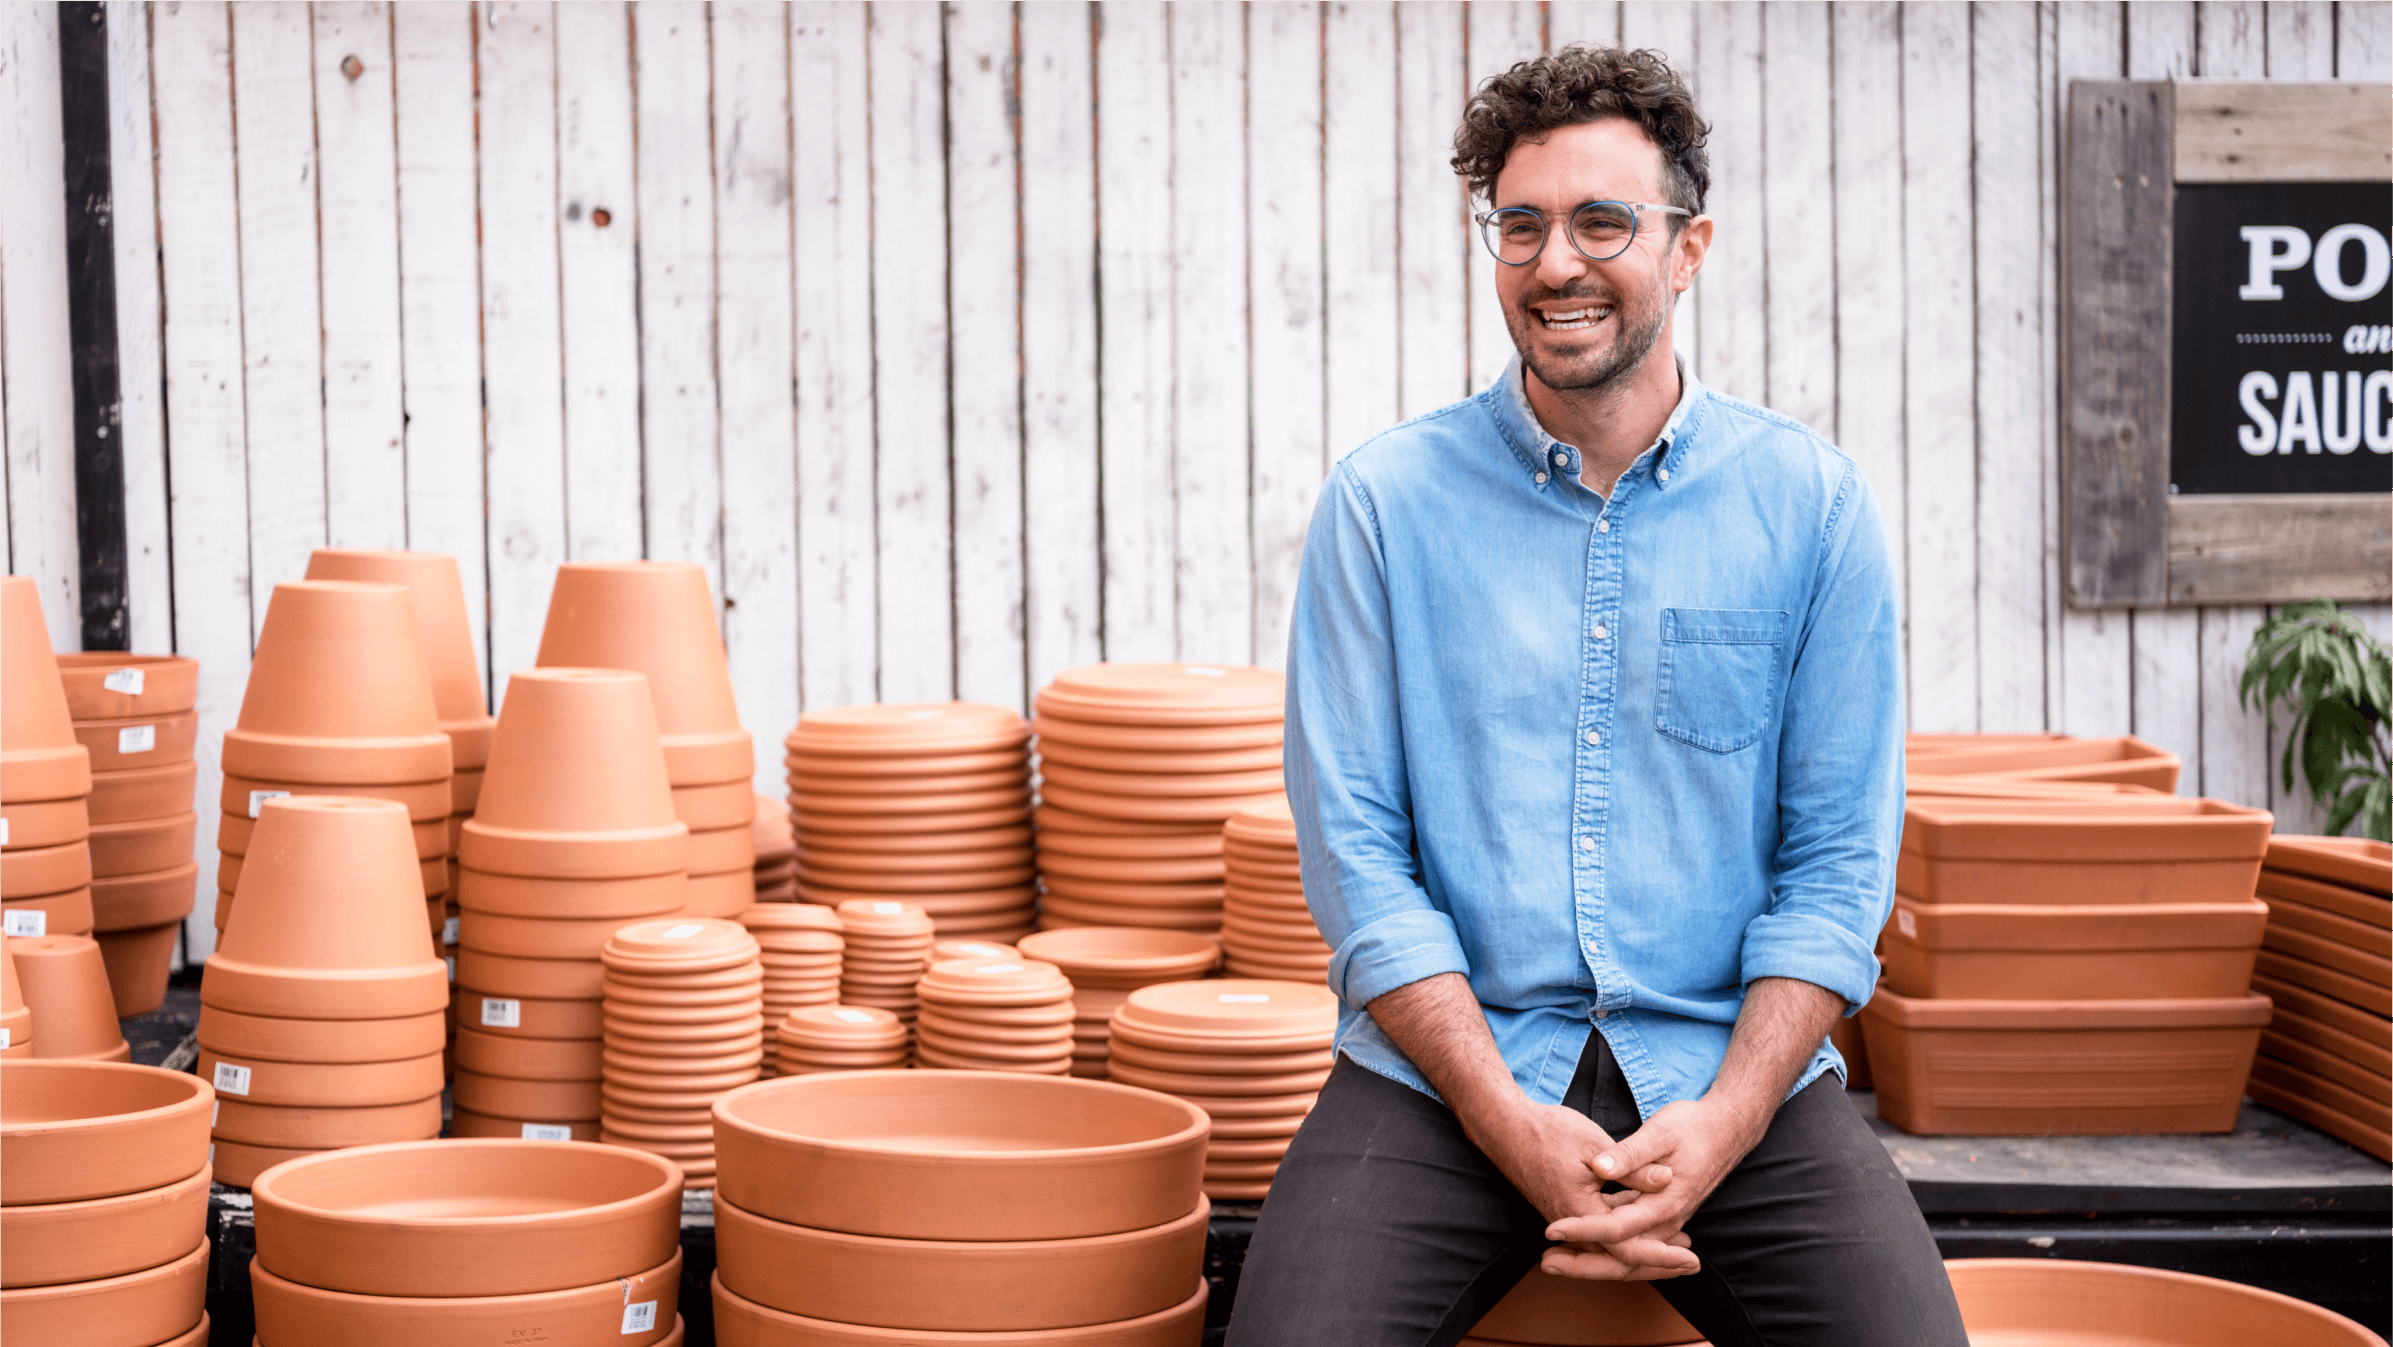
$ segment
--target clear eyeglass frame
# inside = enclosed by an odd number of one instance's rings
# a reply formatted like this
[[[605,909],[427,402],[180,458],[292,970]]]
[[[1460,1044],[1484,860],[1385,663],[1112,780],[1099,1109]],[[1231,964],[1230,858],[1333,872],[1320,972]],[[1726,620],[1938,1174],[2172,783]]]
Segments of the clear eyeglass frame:
[[[1693,218],[1693,211],[1669,205],[1604,200],[1586,202],[1572,210],[1568,232],[1573,249],[1590,261],[1601,262],[1619,257],[1635,244],[1645,211]],[[1474,216],[1484,246],[1498,263],[1512,267],[1528,266],[1539,259],[1552,234],[1546,214],[1529,207],[1511,207],[1487,210]],[[1627,214],[1630,228],[1617,247],[1608,252],[1591,251],[1582,240],[1581,220],[1591,212],[1601,212],[1607,209]],[[1500,239],[1505,224],[1534,222],[1540,232],[1536,245],[1526,256],[1516,260],[1506,257]]]

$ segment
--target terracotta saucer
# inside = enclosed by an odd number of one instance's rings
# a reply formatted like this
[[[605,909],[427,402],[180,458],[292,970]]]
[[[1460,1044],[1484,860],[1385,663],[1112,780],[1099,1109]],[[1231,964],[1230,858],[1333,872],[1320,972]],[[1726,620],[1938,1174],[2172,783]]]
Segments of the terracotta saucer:
[[[807,938],[837,937],[842,929],[837,914],[814,905],[791,903],[752,910],[741,914],[736,920],[761,941],[771,937]],[[836,949],[836,943],[822,947]]]
[[[909,856],[926,856],[1025,846],[1031,842],[1032,830],[1026,816],[979,826],[967,826],[933,815],[928,826],[904,830],[875,826],[848,826],[858,821],[854,818],[827,822],[822,826],[799,826],[794,833],[796,850],[801,856],[811,849],[838,851],[900,851]]]
[[[681,1123],[649,1123],[618,1117],[605,1118],[602,1130],[619,1138],[646,1144],[661,1143],[691,1145],[703,1145],[711,1142],[711,1123],[701,1114],[697,1121]]]
[[[725,1091],[752,1082],[758,1075],[756,1063],[742,1067],[729,1068],[705,1073],[691,1072],[644,1072],[610,1069],[609,1078],[626,1088],[662,1091]]]
[[[1198,1054],[1255,1054],[1309,1052],[1329,1048],[1334,1038],[1334,1026],[1285,1034],[1268,1035],[1233,1032],[1197,1033],[1154,1027],[1117,1013],[1108,1028],[1114,1039],[1137,1044],[1156,1051]],[[1213,986],[1221,983],[1211,982],[1202,985]]]
[[[1276,1159],[1250,1161],[1224,1161],[1217,1164],[1209,1161],[1204,1170],[1205,1183],[1209,1193],[1216,1182],[1267,1182],[1275,1176],[1280,1162]]]
[[[1326,953],[1311,961],[1280,962],[1234,952],[1227,959],[1226,969],[1231,976],[1314,983],[1324,983],[1331,956]]]
[[[955,1026],[978,1026],[986,1030],[1061,1031],[1079,1022],[1074,1008],[1068,1000],[1014,1006],[959,1004],[925,996],[923,1000],[924,1012]]]
[[[1138,926],[1196,933],[1217,933],[1219,925],[1219,908],[1142,907],[1105,903],[1084,903],[1052,893],[1041,900],[1041,929],[1075,926],[1096,927]]]
[[[1135,1026],[1184,1033],[1231,1033],[1271,1036],[1335,1030],[1338,1000],[1324,988],[1259,981],[1225,980],[1200,983],[1165,984],[1133,991],[1116,1017]]]
[[[800,827],[846,828],[856,826],[849,821],[862,816],[879,821],[893,816],[913,819],[942,814],[969,817],[998,811],[1027,810],[1030,804],[1028,781],[1012,784],[945,793],[904,796],[902,803],[887,797],[844,792],[793,793],[790,800],[793,817]]]
[[[1293,1135],[1310,1110],[1291,1113],[1264,1115],[1252,1118],[1221,1116],[1213,1117],[1210,1146],[1225,1140],[1241,1140],[1278,1139],[1284,1142]]]
[[[441,1122],[441,1099],[437,1090],[427,1098],[406,1103],[349,1108],[331,1107],[295,1107],[255,1104],[219,1094],[214,1132],[216,1141],[244,1142],[254,1146],[285,1149],[318,1149],[437,1137]]]
[[[1023,955],[1055,963],[1080,991],[1118,984],[1121,988],[1200,977],[1219,961],[1218,945],[1204,937],[1132,927],[1088,928],[1067,932],[1043,932],[1024,939]]]
[[[1032,723],[1037,742],[1042,754],[1050,744],[1067,743],[1087,748],[1134,753],[1216,753],[1263,749],[1277,752],[1284,741],[1283,725],[1277,719],[1211,726],[1136,726],[1115,724],[1080,715],[1059,702],[1042,705]]]
[[[905,807],[915,800],[973,796],[984,791],[1018,795],[1029,790],[1030,775],[1027,762],[1001,769],[916,776],[888,773],[869,776],[815,777],[793,772],[788,779],[792,794],[804,800],[829,795],[875,800],[883,807]]]
[[[611,960],[628,969],[655,972],[703,971],[754,956],[757,948],[753,936],[736,922],[707,918],[690,919],[670,918],[626,925],[608,942],[607,953]]]
[[[650,1076],[671,1076],[701,1080],[752,1069],[763,1060],[765,1053],[761,1035],[749,1035],[747,1046],[738,1050],[707,1055],[672,1052],[651,1054],[619,1050],[617,1045],[610,1045],[603,1053],[604,1068],[627,1082]]]
[[[213,1090],[194,1076],[128,1064],[15,1059],[0,1065],[0,1143],[9,1153],[9,1164],[0,1171],[0,1202],[10,1205],[76,1202],[157,1188],[178,1182],[205,1166]]]
[[[77,1202],[0,1207],[0,1289],[9,1290],[118,1277],[174,1261],[206,1241],[210,1172],[204,1167],[182,1181],[155,1189]]]
[[[1019,912],[1027,922],[1027,910],[1035,903],[1036,889],[1028,883],[1008,888],[941,893],[860,894],[849,891],[798,885],[799,898],[807,902],[836,906],[854,901],[900,900],[919,908],[934,923],[934,934],[957,934],[972,928],[960,919],[993,918]],[[981,930],[1005,923],[984,921],[978,924]],[[855,949],[870,937],[858,937],[849,947]]]
[[[211,1246],[203,1237],[192,1249],[161,1265],[112,1277],[0,1291],[0,1315],[5,1315],[10,1341],[64,1347],[127,1347],[131,1344],[157,1344],[162,1347],[205,1341],[206,1316],[204,1306]]]
[[[920,1068],[932,1070],[1015,1072],[1060,1077],[1068,1075],[1071,1062],[1068,1053],[1060,1053],[1042,1060],[1017,1060],[980,1054],[956,1052],[936,1041],[917,1039],[915,1061]]]
[[[1318,952],[1327,954],[1328,948],[1315,931],[1291,925],[1273,930],[1270,934],[1259,933],[1255,923],[1235,921],[1226,912],[1221,934],[1226,946],[1242,947],[1252,953],[1277,953],[1284,956],[1301,957]]]
[[[1117,1048],[1110,1059],[1109,1073],[1116,1082],[1183,1096],[1237,1098],[1317,1092],[1328,1077],[1328,1069],[1275,1076],[1229,1076],[1151,1070],[1123,1061]]]
[[[1102,748],[1053,737],[1039,741],[1040,762],[1103,771],[1165,774],[1202,774],[1267,770],[1278,771],[1282,767],[1283,751],[1279,743],[1227,749],[1195,750]]]
[[[1022,855],[1018,864],[992,868],[938,872],[883,872],[871,869],[840,869],[801,862],[796,872],[800,890],[837,890],[860,895],[886,894],[904,899],[915,893],[970,893],[1024,888],[1036,874],[1027,855]]]
[[[927,1010],[917,1018],[916,1031],[919,1036],[941,1042],[947,1051],[958,1053],[980,1053],[995,1057],[1043,1057],[1071,1052],[1072,1039],[1068,1025],[1034,1026],[982,1025],[932,1014]]]
[[[1203,1075],[1267,1077],[1329,1070],[1334,1062],[1334,1053],[1327,1047],[1309,1051],[1265,1054],[1223,1053],[1204,1054],[1162,1051],[1125,1039],[1108,1044],[1113,1058],[1151,1071]]]
[[[604,965],[606,981],[630,996],[644,992],[663,993],[700,1000],[726,995],[732,988],[753,987],[762,974],[761,951],[756,961],[741,960],[710,968],[674,969],[670,963],[623,958]]]
[[[926,998],[956,1005],[989,1006],[1054,1006],[1061,1015],[1068,1017],[1071,986],[1056,966],[1031,960],[1001,958],[953,960],[929,964],[920,983]]]
[[[793,748],[785,741],[784,768],[792,779],[828,778],[833,779],[870,778],[889,774],[909,776],[1027,769],[1031,759],[1027,748],[945,753],[903,754],[894,753],[842,754],[815,751],[812,745]]]
[[[1047,833],[1068,834],[1074,837],[1151,839],[1159,842],[1164,839],[1201,839],[1210,848],[1218,850],[1220,835],[1219,825],[1202,821],[1184,822],[1125,818],[1110,812],[1090,812],[1061,806],[1052,801],[1043,801],[1033,813],[1032,820],[1045,845]]]
[[[901,1068],[906,1065],[911,1050],[905,1045],[879,1050],[831,1051],[785,1045],[780,1047],[777,1059],[777,1074],[784,1076],[830,1071],[889,1069]]]
[[[858,754],[979,752],[1019,746],[1028,740],[1029,725],[1012,708],[965,702],[927,703],[875,703],[819,709],[805,712],[785,742],[791,750]]]
[[[1084,901],[1146,906],[1190,906],[1202,904],[1217,907],[1223,895],[1223,886],[1216,883],[1102,881],[1051,873],[1044,876],[1043,881],[1048,892]]]
[[[1282,772],[1276,763],[1265,769],[1220,773],[1115,772],[1075,766],[1046,759],[1041,764],[1042,792],[1061,786],[1083,793],[1099,793],[1109,796],[1184,798],[1220,798],[1275,793],[1282,789]]]
[[[885,947],[922,941],[926,947],[934,932],[928,918],[919,906],[902,900],[880,899],[854,899],[840,902],[835,909],[851,949],[861,953],[877,945]]]
[[[1217,885],[1223,881],[1224,868],[1218,856],[1153,859],[1095,858],[1077,856],[1057,850],[1042,850],[1038,865],[1041,875],[1091,881],[1154,884],[1191,883]]]
[[[1049,802],[1070,808],[1092,811],[1100,810],[1128,820],[1217,822],[1232,811],[1265,796],[1250,794],[1215,796],[1151,796],[1090,790],[1050,781],[1041,786],[1042,797]]]
[[[1261,1162],[1277,1162],[1284,1156],[1296,1129],[1292,1126],[1284,1136],[1231,1139],[1217,1136],[1208,1143],[1207,1167],[1216,1171],[1231,1164]]]
[[[1285,701],[1285,677],[1274,671],[1259,668],[1189,663],[1102,663],[1064,670],[1038,693],[1038,702],[1067,701],[1087,704],[1115,723],[1201,723],[1207,720],[1278,718]]]
[[[867,846],[853,850],[811,845],[801,853],[804,865],[824,870],[839,871],[865,870],[890,876],[935,875],[943,876],[959,872],[1011,869],[1030,864],[1033,853],[1026,841],[1022,844],[963,851],[940,851],[917,854],[902,845]],[[796,878],[801,867],[793,862],[790,872]]]
[[[785,1344],[813,1347],[898,1347],[935,1341],[987,1347],[1068,1347],[1075,1344],[1108,1347],[1182,1347],[1201,1335],[1208,1289],[1200,1277],[1194,1295],[1165,1310],[1135,1319],[1070,1328],[943,1334],[934,1340],[919,1330],[870,1327],[801,1316],[753,1302],[728,1289],[719,1271],[712,1283],[719,1343],[724,1347],[774,1347]]]

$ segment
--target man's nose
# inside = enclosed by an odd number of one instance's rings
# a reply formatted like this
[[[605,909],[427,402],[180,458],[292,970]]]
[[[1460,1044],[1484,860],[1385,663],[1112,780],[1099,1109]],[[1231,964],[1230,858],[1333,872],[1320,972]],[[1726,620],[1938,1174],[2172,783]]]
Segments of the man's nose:
[[[1590,263],[1576,248],[1563,230],[1557,229],[1550,233],[1536,264],[1537,279],[1548,289],[1560,291],[1589,272]]]

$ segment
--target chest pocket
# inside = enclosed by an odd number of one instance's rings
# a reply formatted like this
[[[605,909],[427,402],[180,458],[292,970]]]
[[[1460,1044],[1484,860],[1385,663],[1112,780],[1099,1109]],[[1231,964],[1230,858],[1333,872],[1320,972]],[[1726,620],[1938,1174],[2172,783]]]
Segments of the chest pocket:
[[[1780,610],[1674,608],[1662,610],[1656,729],[1693,747],[1717,753],[1735,752],[1757,743],[1771,718],[1789,615]]]

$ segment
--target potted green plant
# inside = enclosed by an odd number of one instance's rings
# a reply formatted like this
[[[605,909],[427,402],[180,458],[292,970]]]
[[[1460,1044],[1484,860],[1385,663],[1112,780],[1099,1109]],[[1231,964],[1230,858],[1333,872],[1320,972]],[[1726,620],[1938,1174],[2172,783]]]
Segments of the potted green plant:
[[[2393,650],[2371,637],[2356,617],[2326,599],[2287,606],[2257,628],[2241,684],[2241,698],[2247,707],[2256,699],[2273,724],[2274,709],[2281,701],[2294,713],[2280,765],[2285,789],[2292,790],[2297,753],[2310,793],[2328,809],[2327,833],[2340,836],[2357,821],[2362,836],[2393,841],[2393,753],[2387,743],[2386,718],[2393,701]]]

